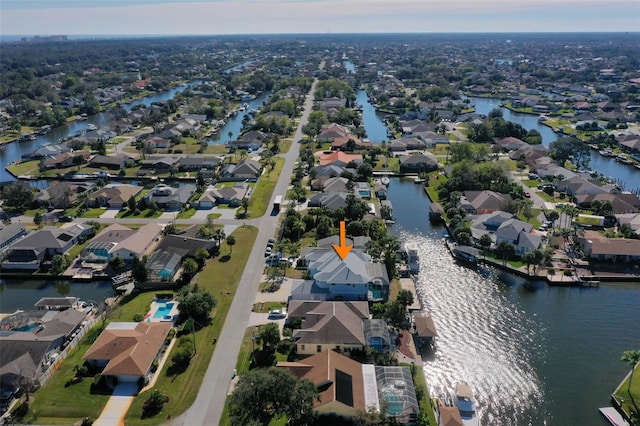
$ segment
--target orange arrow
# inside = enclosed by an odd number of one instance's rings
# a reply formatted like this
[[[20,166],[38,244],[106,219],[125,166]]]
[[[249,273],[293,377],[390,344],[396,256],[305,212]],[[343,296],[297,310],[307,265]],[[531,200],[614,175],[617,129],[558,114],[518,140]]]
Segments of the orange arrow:
[[[345,222],[340,220],[340,226],[339,245],[333,245],[334,249],[343,262],[353,247],[353,245],[346,246],[345,239],[346,230],[345,229]]]

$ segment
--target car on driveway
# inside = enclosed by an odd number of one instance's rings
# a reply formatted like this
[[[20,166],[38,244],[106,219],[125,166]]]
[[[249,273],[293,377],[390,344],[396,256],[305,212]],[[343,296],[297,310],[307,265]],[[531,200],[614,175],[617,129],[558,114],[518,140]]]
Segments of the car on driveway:
[[[270,256],[272,251],[272,248],[268,246],[265,250],[265,255],[264,253],[265,257],[266,257]]]
[[[269,318],[274,319],[281,319],[286,317],[286,310],[284,309],[273,309],[269,311]]]

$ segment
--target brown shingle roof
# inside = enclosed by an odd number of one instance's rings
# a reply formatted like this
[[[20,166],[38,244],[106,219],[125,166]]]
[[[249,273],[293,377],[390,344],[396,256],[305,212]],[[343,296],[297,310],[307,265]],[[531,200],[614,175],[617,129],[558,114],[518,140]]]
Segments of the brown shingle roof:
[[[278,367],[289,369],[293,374],[311,381],[317,386],[322,385],[319,389],[319,399],[314,401],[314,409],[330,403],[340,403],[340,394],[347,389],[340,389],[340,385],[337,381],[336,376],[349,377],[351,384],[350,396],[352,401],[351,407],[356,411],[365,411],[364,385],[363,383],[362,364],[338,353],[330,350],[326,350],[296,363],[277,363]]]
[[[172,324],[167,322],[150,323],[141,322],[133,327],[134,323],[111,323],[100,335],[82,358],[89,360],[109,360],[103,371],[104,375],[126,375],[141,376],[146,374],[149,370],[153,361],[161,348]]]

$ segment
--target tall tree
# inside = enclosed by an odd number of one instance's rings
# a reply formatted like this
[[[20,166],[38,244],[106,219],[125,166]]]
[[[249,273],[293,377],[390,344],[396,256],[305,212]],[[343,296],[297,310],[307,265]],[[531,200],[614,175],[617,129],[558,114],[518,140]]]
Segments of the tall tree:
[[[631,391],[631,387],[633,379],[635,369],[637,365],[640,361],[640,350],[629,350],[622,353],[621,361],[625,362],[631,366],[631,370],[629,378],[627,391],[630,397],[636,413],[640,413],[640,410],[637,405],[632,392]]]
[[[230,255],[232,252],[232,248],[236,243],[236,239],[234,235],[230,235],[226,237],[226,242],[230,249]]]

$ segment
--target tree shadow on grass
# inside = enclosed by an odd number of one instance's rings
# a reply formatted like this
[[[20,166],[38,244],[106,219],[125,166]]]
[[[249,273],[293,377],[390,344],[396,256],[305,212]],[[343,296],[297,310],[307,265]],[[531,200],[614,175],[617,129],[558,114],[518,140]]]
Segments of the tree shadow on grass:
[[[228,262],[231,258],[232,257],[228,254],[229,255],[225,255],[219,258],[219,262],[224,263]]]
[[[175,381],[180,374],[184,373],[187,369],[189,367],[190,363],[172,363],[168,368],[166,372],[166,376],[172,378],[172,381]]]

